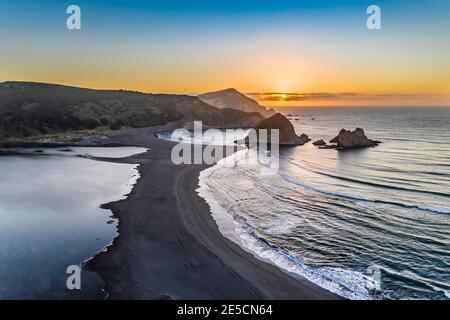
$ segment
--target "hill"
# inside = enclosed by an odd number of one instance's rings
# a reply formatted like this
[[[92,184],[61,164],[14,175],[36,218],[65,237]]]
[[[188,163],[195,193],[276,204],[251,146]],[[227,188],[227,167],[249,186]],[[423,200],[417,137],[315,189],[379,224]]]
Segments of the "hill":
[[[228,108],[239,110],[245,112],[257,112],[267,118],[268,117],[275,115],[275,111],[262,106],[255,100],[250,98],[233,88],[229,88],[224,90],[202,94],[203,95],[198,96],[202,101],[219,109]]]
[[[200,120],[210,127],[252,127],[265,118],[257,113],[247,113],[231,109],[218,109],[193,96],[164,94],[147,94],[138,92],[121,90],[97,90],[50,84],[26,82],[5,82],[0,84],[0,139],[23,138],[62,133],[70,131],[104,128],[108,130],[115,130],[125,127],[135,128],[162,125],[172,122],[177,122],[181,126],[193,120]]]

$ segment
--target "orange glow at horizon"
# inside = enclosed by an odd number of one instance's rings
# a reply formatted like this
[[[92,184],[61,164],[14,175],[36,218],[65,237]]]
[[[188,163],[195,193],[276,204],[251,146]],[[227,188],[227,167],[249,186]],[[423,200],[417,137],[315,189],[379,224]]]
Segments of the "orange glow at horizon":
[[[33,53],[33,59],[27,59],[27,49],[10,58],[7,64],[0,63],[0,81],[17,80],[56,83],[98,89],[125,89],[151,93],[195,94],[233,87],[244,93],[271,92],[278,93],[278,99],[256,99],[263,105],[274,107],[291,106],[416,105],[450,105],[450,64],[447,60],[421,56],[414,61],[405,60],[403,55],[379,56],[369,53],[360,57],[337,51],[331,53],[324,49],[304,46],[279,38],[267,49],[267,39],[275,39],[275,35],[267,35],[262,38],[247,42],[238,50],[232,41],[221,40],[203,54],[199,54],[204,44],[196,43],[190,47],[177,50],[178,44],[172,49],[160,52],[144,46],[130,55],[130,51],[122,52],[111,43],[104,43],[95,56],[85,51],[74,57],[70,47],[63,49],[59,58],[49,55],[45,46]],[[302,98],[292,99],[290,93],[310,93]],[[315,96],[311,93],[330,93],[329,97]],[[357,97],[342,95],[338,93],[356,93]]]

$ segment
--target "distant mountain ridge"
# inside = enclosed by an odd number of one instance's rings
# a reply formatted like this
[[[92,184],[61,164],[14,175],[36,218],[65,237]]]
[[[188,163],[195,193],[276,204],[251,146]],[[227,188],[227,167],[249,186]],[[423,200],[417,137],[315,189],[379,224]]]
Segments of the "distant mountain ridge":
[[[228,108],[239,110],[245,112],[257,112],[266,118],[271,117],[277,113],[272,109],[267,109],[266,107],[262,106],[255,100],[248,97],[234,88],[228,88],[228,89],[202,94],[198,96],[202,101],[219,109]]]
[[[163,125],[171,122],[175,122],[182,126],[191,121],[198,120],[211,127],[252,127],[264,119],[259,113],[248,113],[228,108],[222,110],[212,106],[193,96],[165,94],[149,94],[132,91],[120,90],[99,90],[80,88],[54,84],[9,81],[0,84],[0,140],[11,138],[24,138],[43,135],[63,133],[68,131],[83,130],[92,130],[98,128],[106,128],[110,130],[116,130],[122,127],[145,127]]]

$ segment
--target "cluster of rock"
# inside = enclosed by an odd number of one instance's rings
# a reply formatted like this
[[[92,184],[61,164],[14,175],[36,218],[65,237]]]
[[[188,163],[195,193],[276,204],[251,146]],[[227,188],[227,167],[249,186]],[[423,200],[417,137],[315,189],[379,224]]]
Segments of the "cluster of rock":
[[[320,147],[328,145],[327,144],[323,139],[319,139],[321,140],[318,140],[312,143],[316,146],[320,146]]]
[[[382,142],[369,139],[361,128],[357,128],[357,129],[353,131],[342,129],[337,136],[330,141],[331,144],[327,144],[324,140],[319,140],[313,143],[315,145],[322,149],[347,149],[362,148],[373,147],[377,146]]]
[[[303,134],[299,136],[296,133],[293,125],[286,117],[279,113],[278,113],[273,116],[260,122],[255,128],[258,135],[258,139],[259,143],[266,143],[270,144],[271,140],[271,130],[278,129],[279,131],[279,144],[282,146],[294,146],[303,145],[311,141],[307,135]],[[363,129],[358,128],[353,131],[342,129],[336,137],[331,140],[329,145],[323,138],[312,143],[321,149],[348,149],[372,147],[379,145],[381,142],[369,139],[365,134]],[[267,129],[267,141],[261,141],[262,137],[260,137],[259,130],[262,129]]]

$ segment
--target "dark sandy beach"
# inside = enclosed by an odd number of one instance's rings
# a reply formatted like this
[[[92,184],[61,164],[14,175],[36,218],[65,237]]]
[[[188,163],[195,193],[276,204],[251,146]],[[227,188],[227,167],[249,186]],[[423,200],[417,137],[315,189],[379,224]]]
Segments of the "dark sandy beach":
[[[140,164],[140,179],[127,199],[106,205],[119,220],[119,235],[108,250],[95,256],[86,266],[88,270],[97,272],[105,283],[105,288],[109,299],[338,299],[339,297],[302,278],[285,273],[275,266],[258,259],[221,235],[205,201],[197,195],[199,172],[207,167],[202,165],[174,165],[169,158],[174,143],[157,139],[154,135],[156,129],[139,129],[111,138],[109,142],[150,148],[149,152],[118,160],[118,162]]]

